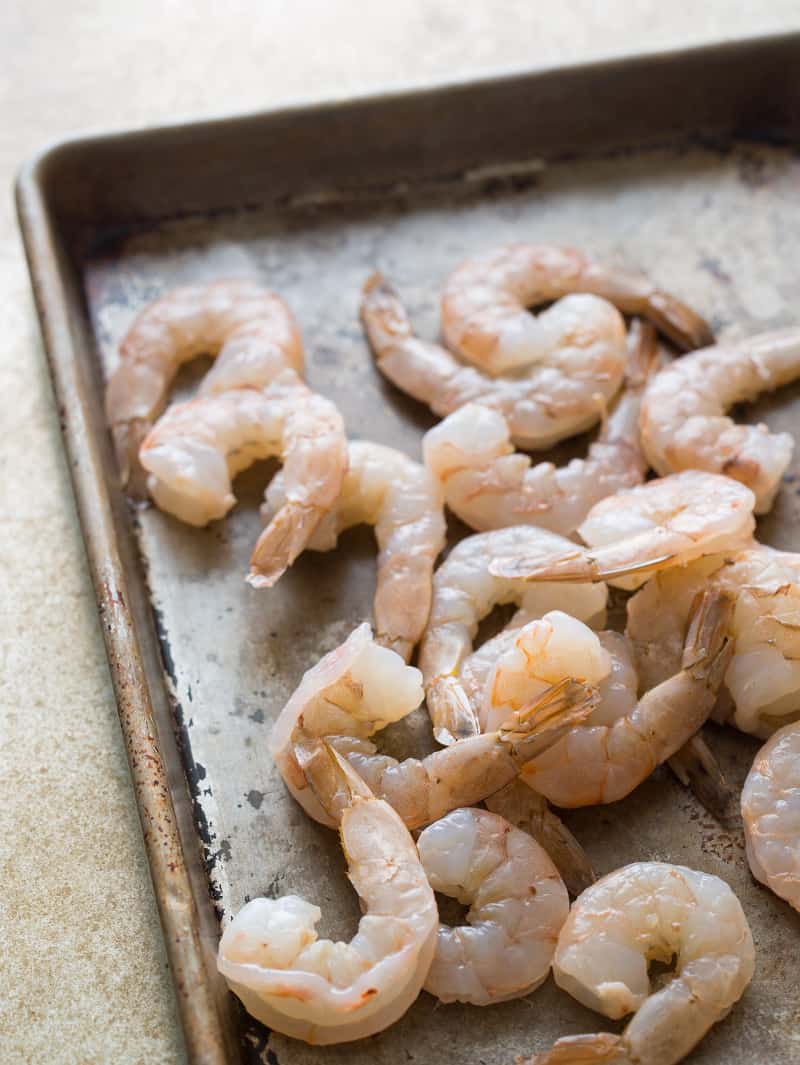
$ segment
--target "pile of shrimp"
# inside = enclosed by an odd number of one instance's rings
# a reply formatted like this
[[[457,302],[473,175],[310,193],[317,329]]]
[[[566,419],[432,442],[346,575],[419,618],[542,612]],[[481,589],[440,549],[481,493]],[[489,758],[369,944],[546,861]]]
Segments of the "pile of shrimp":
[[[566,1036],[529,1059],[535,1065],[599,1062],[675,1065],[733,1008],[754,975],[755,951],[746,915],[727,883],[710,873],[664,862],[638,861],[598,877],[588,855],[556,810],[617,802],[665,763],[716,817],[728,817],[733,795],[702,726],[711,719],[763,739],[740,798],[747,857],[755,878],[800,912],[800,557],[756,541],[756,517],[772,507],[791,457],[792,437],[732,420],[727,409],[800,377],[800,327],[718,345],[700,314],[641,274],[602,263],[574,249],[519,242],[476,254],[445,279],[441,299],[441,343],[417,338],[397,291],[377,272],[364,282],[360,317],[379,372],[443,419],[424,435],[422,463],[379,442],[349,439],[335,403],[305,385],[303,341],[291,311],[279,295],[254,281],[223,281],[174,289],[140,312],[122,342],[105,401],[124,486],[179,521],[202,527],[234,507],[233,477],[257,459],[278,456],[284,465],[268,486],[246,580],[255,589],[270,589],[305,550],[331,552],[343,530],[362,522],[374,526],[378,552],[373,617],[307,670],[273,725],[268,749],[289,792],[310,818],[336,831],[364,914],[349,944],[317,938],[318,907],[297,896],[253,899],[224,926],[218,968],[249,1012],[276,1031],[316,1045],[369,1037],[402,1017],[423,990],[443,1001],[486,1006],[532,994],[548,978],[587,1007],[613,1019],[634,1015],[622,1032]],[[426,757],[398,760],[380,751],[381,732],[423,706],[439,747]],[[181,364],[202,353],[217,357],[193,400],[168,406],[170,388]],[[559,467],[528,454],[598,426],[586,455]],[[503,605],[515,608],[502,630],[476,647],[480,624]],[[456,928],[439,920],[437,891],[469,908]],[[474,531],[445,551],[448,510]],[[627,613],[623,632],[606,625],[610,591]],[[672,965],[672,977],[651,990],[647,965],[655,960]]]

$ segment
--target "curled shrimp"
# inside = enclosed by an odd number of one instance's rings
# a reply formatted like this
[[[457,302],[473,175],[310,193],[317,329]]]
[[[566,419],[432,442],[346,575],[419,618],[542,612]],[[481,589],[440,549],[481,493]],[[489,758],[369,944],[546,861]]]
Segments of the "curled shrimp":
[[[507,715],[513,705],[522,704],[541,690],[544,676],[551,684],[571,674],[584,682],[593,682],[597,689],[597,705],[585,723],[585,728],[607,729],[626,718],[636,719],[639,683],[631,643],[624,635],[613,631],[592,632],[584,625],[555,611],[518,629],[508,628],[486,643],[465,662],[461,676],[462,687],[476,710],[483,729],[491,728],[497,718]],[[551,855],[572,894],[576,894],[594,880],[588,858],[561,821],[552,814],[544,797],[531,789],[536,785],[524,776],[507,788],[507,793],[487,800],[487,806],[531,833]],[[726,825],[733,822],[733,795],[717,762],[701,735],[697,732],[667,759],[670,767],[684,786],[689,787],[709,812]],[[672,673],[681,671],[680,654]]]
[[[217,355],[215,366],[205,379],[200,391],[207,393],[244,385],[267,386],[283,369],[292,369],[302,375],[304,356],[298,327],[286,303],[275,293],[251,280],[229,280],[177,287],[150,304],[137,316],[120,345],[118,366],[109,379],[106,395],[106,408],[124,484],[137,480],[139,447],[164,406],[172,382],[181,365],[201,354]]]
[[[520,375],[497,379],[461,362],[444,347],[417,339],[397,294],[380,274],[373,274],[365,284],[362,297],[361,318],[380,371],[402,390],[428,405],[437,415],[446,416],[472,401],[496,410],[505,418],[514,441],[520,447],[543,448],[595,425],[622,383],[625,367],[625,324],[620,314],[610,303],[590,295],[569,296],[559,302],[557,320],[553,319],[553,337],[547,354]]]
[[[643,695],[633,706],[626,706],[628,695],[624,689],[618,693],[618,701],[605,706],[600,699],[592,715],[543,753],[527,761],[521,771],[522,780],[559,807],[574,807],[614,802],[628,795],[662,763],[679,751],[703,725],[713,709],[733,648],[728,633],[733,603],[724,593],[708,592],[698,598],[686,638],[680,671]]]
[[[513,449],[508,424],[500,412],[472,403],[463,406],[427,432],[423,442],[425,462],[442,482],[447,506],[468,525],[480,531],[518,524],[533,524],[564,535],[572,534],[596,502],[620,490],[642,483],[648,468],[640,445],[639,412],[643,389],[657,355],[654,330],[636,322],[632,327],[625,388],[616,401],[595,442],[590,445],[586,459],[574,459],[559,469],[549,462],[532,463],[530,457]]]
[[[586,620],[603,614],[608,593],[603,585],[579,584],[567,591],[566,586],[528,585],[522,580],[499,579],[489,573],[491,558],[526,554],[536,550],[553,556],[575,546],[564,538],[536,527],[523,525],[470,536],[458,543],[434,574],[432,602],[429,621],[420,646],[419,661],[425,683],[427,703],[437,741],[445,745],[479,733],[480,729],[475,713],[460,685],[459,674],[463,663],[471,652],[480,621],[498,604],[516,603],[526,617],[539,616],[556,606],[577,618]]]
[[[686,564],[700,557],[735,548],[750,540],[755,527],[753,493],[741,483],[720,475],[690,470],[649,482],[600,501],[590,511],[578,530],[587,547],[572,545],[556,557],[547,551],[548,544],[523,556],[504,552],[492,561],[489,571],[495,576],[514,579],[556,581],[611,581],[627,588],[638,587],[652,571]]]
[[[384,1029],[404,1014],[420,993],[436,948],[438,917],[437,906],[412,837],[399,817],[386,802],[375,798],[354,771],[333,749],[323,748],[331,771],[320,776],[318,796],[339,826],[341,842],[348,866],[348,877],[359,896],[364,912],[356,934],[349,943],[318,940],[315,927],[322,915],[318,907],[293,894],[279,899],[258,898],[248,902],[225,929],[219,947],[218,968],[250,1013],[272,1029],[312,1044],[332,1044],[362,1038]]]
[[[561,611],[550,611],[541,618],[529,622],[515,632],[505,648],[497,658],[489,674],[479,712],[479,720],[483,731],[492,731],[513,712],[520,710],[553,684],[569,677],[596,688],[611,672],[611,657],[602,646],[597,634],[580,621]]]
[[[741,808],[748,860],[753,876],[800,912],[800,723],[795,722],[777,731],[759,751],[746,779],[741,798]]]
[[[649,383],[642,405],[641,422],[643,444],[650,464],[662,475],[690,468],[725,474],[746,484],[756,495],[756,514],[769,511],[793,451],[793,437],[787,432],[772,434],[764,424],[753,426],[736,423],[724,413],[731,406],[800,378],[800,329],[794,328],[759,335],[736,342],[720,344],[694,353],[667,366]]]
[[[292,370],[284,370],[266,389],[235,389],[170,407],[144,440],[140,450],[141,465],[148,471],[148,490],[159,507],[189,524],[201,526],[224,515],[236,503],[231,488],[232,477],[258,459],[282,455],[287,500],[260,536],[252,553],[249,581],[254,587],[272,586],[303,549],[322,518],[335,502],[347,468],[347,445],[341,416],[332,402],[310,390]]]
[[[368,624],[362,625],[307,673],[277,719],[270,736],[270,750],[287,787],[310,816],[326,825],[332,822],[317,797],[318,789],[309,788],[309,772],[322,772],[329,763],[319,755],[321,739],[345,756],[375,794],[389,802],[411,829],[424,826],[460,806],[474,805],[511,782],[528,759],[548,747],[588,714],[594,702],[593,694],[581,685],[567,680],[548,690],[522,713],[512,715],[499,731],[477,736],[436,752],[423,759],[409,758],[402,762],[379,753],[369,738],[390,722],[400,720],[418,705],[422,694],[419,671],[406,665],[398,654],[373,642]]]
[[[634,650],[638,673],[645,689],[654,686],[673,673],[680,658],[682,634],[694,596],[703,588],[719,589],[736,599],[730,632],[735,640],[735,650],[725,675],[725,696],[715,709],[714,717],[763,739],[796,717],[800,690],[800,556],[755,543],[745,549],[702,559],[683,567],[659,572],[628,602],[626,630]]]
[[[550,349],[559,308],[558,302],[535,318],[527,309],[575,293],[587,293],[609,301],[625,313],[646,317],[685,351],[712,343],[710,328],[697,313],[671,295],[656,288],[645,276],[613,266],[600,265],[576,249],[520,242],[488,250],[463,262],[446,281],[442,297],[442,331],[446,345],[467,361],[494,375],[541,360]]]
[[[584,1005],[614,1019],[636,1013],[620,1036],[607,1033],[562,1038],[547,1052],[519,1061],[519,1065],[587,1065],[591,1062],[621,1065],[677,1065],[715,1024],[725,1017],[750,983],[755,967],[755,950],[749,926],[740,904],[727,884],[715,876],[662,862],[637,862],[611,873],[586,890],[574,904],[559,937],[553,965],[555,982]],[[670,964],[675,958],[675,977],[651,994],[647,967],[652,960]]]
[[[430,610],[433,568],[436,558],[444,546],[446,530],[441,490],[435,478],[421,465],[395,449],[364,441],[350,441],[348,450],[349,465],[337,502],[322,519],[308,543],[309,549],[327,551],[336,546],[338,535],[347,528],[364,522],[374,526],[379,549],[377,580],[374,610],[378,641],[408,660],[425,627]],[[262,514],[269,521],[286,503],[285,478],[280,472],[268,487]]]
[[[440,923],[436,951],[424,987],[443,1002],[464,1002],[487,1005],[525,996],[540,985],[549,973],[556,942],[570,908],[565,886],[548,855],[531,837],[496,814],[481,809],[465,808],[454,810],[425,829],[417,840],[420,859],[432,888],[469,906],[466,926],[452,927]]]

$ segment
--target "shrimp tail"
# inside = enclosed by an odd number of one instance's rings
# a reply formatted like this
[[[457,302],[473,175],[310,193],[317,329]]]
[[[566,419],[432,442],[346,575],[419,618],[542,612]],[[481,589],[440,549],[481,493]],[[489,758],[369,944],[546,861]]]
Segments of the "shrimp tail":
[[[629,552],[630,558],[606,558],[601,549],[594,553],[579,547],[569,553],[545,560],[535,557],[501,557],[493,559],[489,565],[489,573],[496,577],[534,581],[583,582],[602,582],[633,574],[644,573],[667,566],[674,558],[673,554],[656,554],[649,558],[634,561],[635,548]],[[628,544],[622,544],[622,549],[627,553]]]
[[[485,799],[485,805],[489,810],[502,816],[516,827],[528,833],[547,853],[558,870],[570,895],[576,898],[597,879],[586,852],[572,833],[556,814],[550,809],[546,799],[518,777],[502,789]]]
[[[283,506],[257,540],[250,559],[250,571],[246,579],[251,586],[258,589],[272,587],[286,570],[303,551],[323,515],[320,508],[290,501]]]
[[[509,745],[514,755],[523,763],[538,755],[565,736],[567,732],[585,720],[598,705],[599,695],[596,689],[568,677],[546,689],[534,702],[515,712],[503,723],[498,731],[501,740]]]
[[[543,815],[540,828],[537,833],[531,833],[550,856],[560,873],[570,895],[575,898],[596,881],[597,877],[586,851],[562,820],[548,808]]]
[[[305,776],[307,783],[328,815],[338,824],[345,810],[353,806],[356,801],[374,798],[373,794],[360,775],[333,746],[318,738],[299,739],[293,746],[294,755]]]
[[[147,482],[148,475],[139,459],[139,450],[151,427],[151,421],[137,418],[112,424],[112,437],[120,474],[120,481],[128,496],[135,500],[141,501],[148,499]]]
[[[550,1050],[525,1058],[519,1055],[515,1059],[515,1065],[591,1065],[596,1062],[605,1065],[632,1065],[633,1061],[626,1047],[623,1037],[607,1033],[572,1036],[559,1039]]]
[[[708,324],[703,318],[688,306],[669,294],[654,288],[648,296],[642,309],[653,324],[683,351],[688,351],[709,346],[714,343],[714,337]]]
[[[433,725],[434,737],[442,746],[449,746],[458,741],[479,735],[481,731],[478,719],[458,679],[453,676],[444,676],[437,678],[427,689],[427,704]]]
[[[733,791],[728,783],[716,758],[706,743],[701,733],[697,733],[669,759],[669,766],[680,782],[691,790],[701,804],[724,828],[731,830],[735,827],[737,820],[736,802]]]
[[[360,313],[362,322],[370,344],[378,360],[397,342],[409,339],[412,335],[412,328],[407,314],[396,291],[380,272],[376,271],[368,278],[363,287]]]
[[[692,604],[689,626],[685,640],[681,669],[694,679],[703,681],[709,689],[716,689],[720,687],[735,647],[735,642],[731,639],[729,631],[733,616],[734,600],[730,593],[714,590],[706,590],[697,594]]]
[[[655,327],[651,323],[636,318],[631,321],[628,336],[628,353],[625,374],[625,387],[639,391],[643,389],[647,382],[659,368],[661,359]]]

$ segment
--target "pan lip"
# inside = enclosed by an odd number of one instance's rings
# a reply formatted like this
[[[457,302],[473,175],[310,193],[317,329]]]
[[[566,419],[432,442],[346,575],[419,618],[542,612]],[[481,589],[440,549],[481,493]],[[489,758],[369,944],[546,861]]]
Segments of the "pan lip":
[[[415,82],[405,82],[385,90],[358,92],[337,96],[331,93],[288,98],[273,107],[221,113],[200,117],[191,116],[150,126],[133,126],[116,129],[103,128],[72,133],[48,141],[20,165],[15,181],[17,201],[27,201],[46,168],[54,163],[60,155],[140,138],[148,143],[171,139],[180,133],[209,134],[221,126],[251,125],[279,117],[291,118],[313,112],[319,115],[338,113],[353,108],[398,104],[465,92],[475,92],[557,78],[605,73],[612,74],[646,64],[677,64],[683,59],[706,56],[732,59],[739,53],[793,46],[800,52],[800,29],[717,39],[690,45],[666,47],[623,55],[612,55],[571,63],[482,71],[475,75]]]
[[[187,841],[178,830],[162,745],[154,717],[148,674],[143,660],[142,619],[135,614],[127,594],[130,573],[118,555],[120,536],[127,536],[118,519],[123,493],[103,475],[102,440],[94,428],[86,387],[80,381],[80,370],[92,353],[79,351],[80,345],[70,325],[78,303],[68,290],[72,266],[61,259],[58,248],[65,244],[65,220],[53,208],[51,180],[61,159],[103,146],[139,141],[143,149],[185,134],[206,139],[222,126],[247,128],[280,116],[325,115],[431,99],[507,86],[536,84],[573,76],[614,75],[647,64],[679,64],[683,58],[714,56],[734,62],[739,55],[792,47],[800,58],[800,30],[739,37],[569,64],[482,72],[476,76],[397,86],[385,91],[289,100],[276,107],[166,123],[154,126],[82,132],[49,141],[21,165],[14,183],[17,214],[64,441],[73,488],[115,692],[115,699],[128,754],[147,855],[191,1061],[220,1065],[237,1059],[226,1024],[215,1003],[204,948],[200,941],[196,897],[188,878]],[[156,810],[132,753],[132,744],[143,744],[138,753],[156,768],[167,805]],[[178,861],[170,879],[162,870],[165,837]],[[207,986],[197,987],[184,964],[186,954],[192,955]],[[195,939],[176,943],[176,935],[188,928]],[[131,661],[139,670],[139,680],[131,671]]]

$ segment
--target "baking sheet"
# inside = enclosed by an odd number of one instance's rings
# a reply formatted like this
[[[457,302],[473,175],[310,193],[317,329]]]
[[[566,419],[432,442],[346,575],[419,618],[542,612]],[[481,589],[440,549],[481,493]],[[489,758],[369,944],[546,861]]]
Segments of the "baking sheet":
[[[353,437],[381,441],[420,457],[420,436],[434,421],[424,408],[408,400],[379,377],[356,318],[361,284],[372,269],[380,267],[399,289],[421,336],[437,335],[437,293],[448,272],[465,254],[515,238],[574,244],[600,257],[640,268],[703,311],[718,335],[732,337],[797,321],[800,164],[790,149],[733,142],[724,148],[653,149],[552,165],[526,158],[508,172],[378,190],[373,195],[286,204],[279,210],[250,210],[164,223],[107,240],[85,265],[85,292],[105,372],[114,365],[116,345],[139,308],[174,284],[226,276],[256,277],[279,290],[296,313],[307,347],[309,383],[338,403]],[[272,467],[262,463],[236,480],[239,505],[228,519],[194,531],[153,509],[135,512],[135,524],[215,908],[223,922],[255,895],[302,894],[322,907],[321,935],[350,938],[359,914],[334,833],[311,822],[289,798],[267,752],[268,728],[303,673],[369,615],[374,587],[374,542],[369,529],[347,532],[331,555],[305,554],[273,590],[256,592],[243,584],[250,550],[259,530],[258,504]],[[712,1030],[690,1060],[790,1063],[800,1056],[796,969],[792,960],[800,917],[750,879],[740,833],[723,831],[663,769],[625,802],[564,815],[601,874],[636,859],[669,860],[720,875],[736,890],[752,925],[759,958],[756,978],[730,1017]],[[621,1027],[584,1009],[550,982],[524,1000],[487,1008],[438,1004],[425,993],[392,1029],[361,1043],[315,1050],[243,1020],[244,1059],[289,1065],[323,1062],[474,1061],[495,1065],[544,1048],[560,1035]],[[796,462],[760,535],[775,546],[796,549],[800,464]],[[710,738],[735,788],[739,788],[758,744],[716,727]],[[796,426],[800,390],[789,388],[746,412],[784,430]],[[420,754],[432,748],[422,713],[384,737],[391,753]],[[202,366],[184,374],[177,394],[190,395]],[[559,454],[580,453],[581,441]]]

